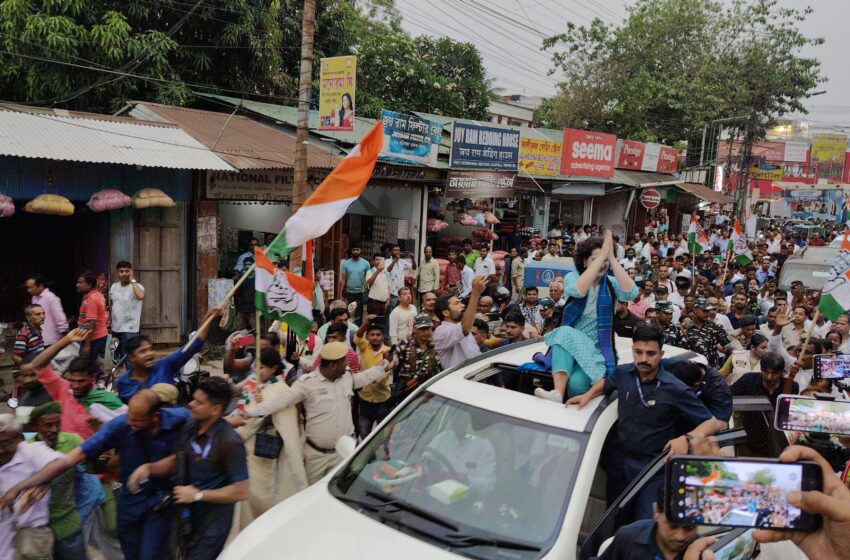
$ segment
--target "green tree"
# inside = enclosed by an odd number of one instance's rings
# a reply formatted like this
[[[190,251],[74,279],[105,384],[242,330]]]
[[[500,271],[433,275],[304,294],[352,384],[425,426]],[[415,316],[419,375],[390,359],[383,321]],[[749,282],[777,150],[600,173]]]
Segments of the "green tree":
[[[764,486],[769,486],[775,483],[776,479],[775,477],[768,468],[764,468],[757,471],[753,473],[750,477],[750,482]]]
[[[457,42],[444,38],[437,39],[425,36],[412,38],[404,33],[388,32],[367,35],[355,50],[358,57],[358,114],[378,119],[383,108],[401,111],[417,111],[475,119],[486,119],[489,97],[481,57],[473,44]]]
[[[702,0],[638,0],[631,8],[623,25],[608,25],[597,19],[587,26],[569,25],[566,33],[545,40],[544,47],[553,51],[553,71],[565,75],[558,94],[539,109],[535,119],[551,126],[589,128],[639,140],[672,142],[695,139],[710,120],[754,114],[771,119],[793,111],[805,112],[802,102],[816,85],[824,81],[818,60],[799,56],[801,47],[823,43],[821,39],[805,37],[797,28],[812,10],[779,7],[776,0],[718,2]]]

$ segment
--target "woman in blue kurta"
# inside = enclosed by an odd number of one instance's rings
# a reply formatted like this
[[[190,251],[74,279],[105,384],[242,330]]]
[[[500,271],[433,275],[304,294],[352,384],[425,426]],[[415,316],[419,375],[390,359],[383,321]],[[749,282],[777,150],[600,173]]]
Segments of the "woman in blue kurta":
[[[537,390],[535,395],[563,403],[565,391],[571,397],[585,393],[594,383],[613,371],[617,360],[614,344],[613,321],[615,301],[630,301],[638,295],[638,288],[616,259],[612,235],[609,229],[603,238],[596,236],[580,242],[576,247],[574,255],[576,271],[568,273],[564,281],[565,294],[569,299],[564,312],[562,326],[545,335],[544,339],[551,350],[552,371],[555,389],[551,391]]]

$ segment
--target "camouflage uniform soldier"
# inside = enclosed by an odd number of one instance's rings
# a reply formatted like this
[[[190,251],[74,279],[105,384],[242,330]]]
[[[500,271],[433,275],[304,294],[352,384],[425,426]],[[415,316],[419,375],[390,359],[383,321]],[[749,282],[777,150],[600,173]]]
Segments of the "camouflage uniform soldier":
[[[689,344],[678,327],[672,323],[673,309],[673,304],[668,301],[656,301],[654,308],[657,313],[655,321],[656,326],[664,333],[664,344],[689,349]]]
[[[708,312],[712,306],[705,297],[698,297],[694,304],[694,321],[688,320],[682,323],[685,326],[690,349],[705,356],[710,366],[716,368],[721,365],[718,353],[718,346],[723,349],[730,343],[725,330],[719,324],[708,319]]]

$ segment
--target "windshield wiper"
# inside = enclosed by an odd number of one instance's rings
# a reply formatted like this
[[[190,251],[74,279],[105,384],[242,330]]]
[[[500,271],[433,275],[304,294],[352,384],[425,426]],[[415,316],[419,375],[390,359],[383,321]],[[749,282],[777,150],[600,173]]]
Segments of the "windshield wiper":
[[[453,531],[458,531],[460,528],[444,518],[420,508],[412,504],[371,491],[364,491],[365,495],[380,501],[382,503],[373,505],[373,507],[378,507],[382,509],[390,506],[410,513]]]
[[[479,546],[489,546],[507,549],[530,551],[541,551],[539,547],[522,542],[494,537],[485,537],[473,535],[450,534],[440,536],[441,540],[457,548]]]

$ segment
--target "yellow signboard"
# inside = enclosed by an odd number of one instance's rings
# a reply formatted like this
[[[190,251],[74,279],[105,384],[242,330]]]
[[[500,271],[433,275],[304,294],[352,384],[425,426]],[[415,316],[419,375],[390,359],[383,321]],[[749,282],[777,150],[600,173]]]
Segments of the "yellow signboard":
[[[811,158],[810,160],[812,164],[835,164],[844,162],[844,156],[847,146],[847,136],[843,135],[823,135],[819,137],[811,140]]]
[[[782,165],[766,164],[761,165],[755,165],[750,168],[750,179],[758,180],[781,181],[783,178],[784,169]]]
[[[342,57],[322,58],[320,62],[320,77],[319,130],[328,131],[354,131],[356,72],[356,56],[342,56]]]
[[[529,175],[552,176],[558,175],[561,158],[562,142],[523,137],[520,140],[519,163],[519,170]]]

